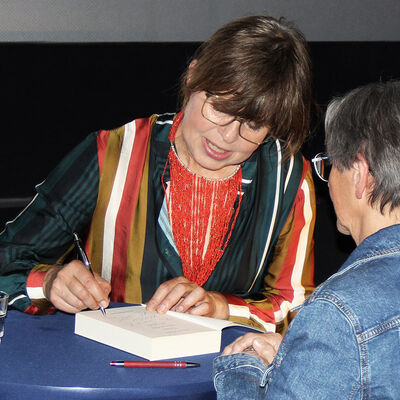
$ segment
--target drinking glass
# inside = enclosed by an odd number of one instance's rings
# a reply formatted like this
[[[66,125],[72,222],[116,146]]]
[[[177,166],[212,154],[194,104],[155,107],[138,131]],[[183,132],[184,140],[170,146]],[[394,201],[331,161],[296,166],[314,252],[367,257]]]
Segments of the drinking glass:
[[[4,333],[4,323],[7,312],[8,302],[8,298],[9,298],[8,294],[2,291],[0,291],[0,344]]]

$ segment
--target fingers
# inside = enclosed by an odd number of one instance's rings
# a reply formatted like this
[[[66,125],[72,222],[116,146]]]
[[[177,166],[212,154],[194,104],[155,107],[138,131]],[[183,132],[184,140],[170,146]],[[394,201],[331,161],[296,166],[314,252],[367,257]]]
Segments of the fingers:
[[[197,315],[204,315],[198,312],[202,312],[201,311],[209,308],[209,303],[206,302],[207,296],[207,292],[202,288],[197,286],[194,289],[188,287],[188,289],[192,289],[187,291],[184,298],[178,303],[176,307],[176,311],[181,313],[188,312],[196,315],[196,308],[197,310]]]
[[[243,352],[247,349],[251,348],[252,346],[253,341],[256,336],[256,335],[260,335],[262,334],[249,333],[238,338],[233,342],[230,345],[226,346],[222,354],[225,355],[233,354],[241,352]]]
[[[205,295],[204,295],[203,299],[194,304],[187,312],[193,315],[198,315],[211,317],[221,319],[228,319],[229,315],[229,308],[228,303],[225,297],[221,293],[215,292],[204,291]]]
[[[279,348],[282,339],[281,335],[274,333],[267,333],[263,334],[253,333],[249,333],[239,338],[225,348],[222,355],[226,355],[233,354],[241,352],[249,352],[256,355],[262,359],[265,363],[270,364],[273,360]]]
[[[94,276],[97,283],[101,289],[101,290],[103,294],[103,298],[99,300],[98,301],[100,305],[104,308],[108,307],[109,303],[109,297],[111,290],[111,284],[103,278],[97,274],[95,272]]]
[[[111,289],[109,283],[99,276],[95,277],[86,268],[82,262],[76,260],[62,267],[54,267],[47,273],[43,284],[43,288],[47,299],[56,307],[66,312],[75,313],[87,308],[96,309],[100,306],[107,307],[109,303],[108,295]]]
[[[219,293],[207,291],[182,276],[168,281],[162,284],[157,290],[146,306],[148,311],[155,311],[164,313],[170,310],[183,313],[187,312],[194,315],[208,316],[223,319],[228,318],[228,306],[224,296]]]
[[[147,304],[146,306],[148,311],[156,311],[162,313],[164,313],[176,306],[178,312],[178,307],[180,312],[185,312],[190,307],[189,304],[193,305],[196,304],[191,301],[192,297],[188,300],[184,299],[195,289],[199,287],[182,276],[165,282],[161,284]]]
[[[111,289],[110,284],[102,278],[98,276],[93,276],[92,273],[85,268],[85,275],[80,269],[81,264],[79,267],[79,271],[72,271],[74,274],[68,287],[72,294],[86,306],[85,308],[98,309],[100,305],[104,308],[108,306],[109,302],[108,296]],[[107,290],[103,291],[103,286]],[[98,283],[101,282],[101,285]]]
[[[270,364],[273,360],[275,356],[278,351],[280,343],[282,339],[281,335],[274,333],[269,333],[259,337],[255,338],[252,345],[256,353],[265,363]]]

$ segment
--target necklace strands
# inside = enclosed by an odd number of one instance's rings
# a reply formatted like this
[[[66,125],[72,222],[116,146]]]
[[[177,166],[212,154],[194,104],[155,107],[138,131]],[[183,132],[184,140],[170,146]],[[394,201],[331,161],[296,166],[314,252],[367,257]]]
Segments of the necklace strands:
[[[240,167],[229,177],[222,179],[208,179],[189,171],[183,164],[176,153],[173,142],[175,137],[176,130],[182,118],[181,112],[176,117],[170,131],[171,148],[162,175],[162,182],[167,202],[168,212],[174,240],[181,260],[184,276],[191,281],[201,286],[206,282],[223,254],[231,236],[239,211],[242,198],[241,186],[242,176]],[[164,184],[164,176],[168,163],[170,167],[170,183],[168,191]],[[235,203],[238,198],[236,208]]]

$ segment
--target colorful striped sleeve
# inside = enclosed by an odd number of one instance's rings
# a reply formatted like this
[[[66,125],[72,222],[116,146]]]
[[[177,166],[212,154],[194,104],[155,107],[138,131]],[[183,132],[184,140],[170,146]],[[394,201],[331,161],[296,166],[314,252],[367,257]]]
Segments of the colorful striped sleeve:
[[[303,176],[291,211],[275,246],[273,258],[264,277],[264,288],[262,292],[247,298],[230,295],[225,295],[229,305],[230,319],[250,325],[264,330],[281,332],[285,331],[289,321],[291,309],[303,303],[305,299],[314,290],[314,275],[313,234],[315,219],[315,194],[310,165],[304,160]]]
[[[98,188],[98,170],[97,147],[96,143],[97,133],[92,133],[68,155],[61,162],[49,175],[47,179],[36,187],[36,195],[31,202],[14,220],[7,223],[5,229],[0,235],[0,290],[6,291],[10,296],[10,306],[29,313],[39,313],[44,305],[51,312],[51,305],[43,302],[43,295],[41,287],[45,273],[51,265],[59,263],[61,258],[70,247],[73,240],[72,235],[74,231],[83,232],[90,221],[96,204]]]

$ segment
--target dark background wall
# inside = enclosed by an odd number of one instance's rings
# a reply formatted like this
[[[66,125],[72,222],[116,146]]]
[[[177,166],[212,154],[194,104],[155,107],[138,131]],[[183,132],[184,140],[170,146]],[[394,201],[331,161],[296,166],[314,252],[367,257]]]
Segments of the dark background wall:
[[[35,184],[41,182],[64,155],[93,130],[116,127],[134,118],[178,109],[178,86],[179,78],[195,48],[222,24],[232,19],[251,14],[268,14],[277,17],[284,16],[296,23],[309,42],[313,64],[316,99],[323,109],[331,97],[371,81],[400,78],[400,1],[394,0],[190,0],[23,0],[0,2],[0,125],[2,136],[0,151],[0,232],[7,220],[12,219],[33,196]],[[316,181],[318,211],[315,237],[316,281],[320,282],[336,270],[354,246],[352,240],[336,232],[334,215],[329,199],[327,186]],[[303,152],[308,158],[323,149],[324,131],[319,127],[310,141],[305,144]]]
[[[160,43],[102,43],[80,44],[32,43],[0,43],[0,99],[2,143],[0,147],[0,225],[11,219],[34,194],[34,185],[41,182],[60,159],[90,132],[102,128],[116,127],[134,118],[179,109],[178,86],[179,78],[198,43],[194,42]],[[400,42],[310,42],[310,48],[313,64],[316,100],[323,108],[332,96],[342,94],[353,87],[373,81],[400,78]],[[354,246],[352,240],[337,233],[335,226],[335,220],[326,185],[316,180],[317,198],[317,223],[315,235],[316,253],[316,281],[319,282],[334,272]],[[303,151],[307,159],[323,149],[323,131],[320,126],[304,147]]]

